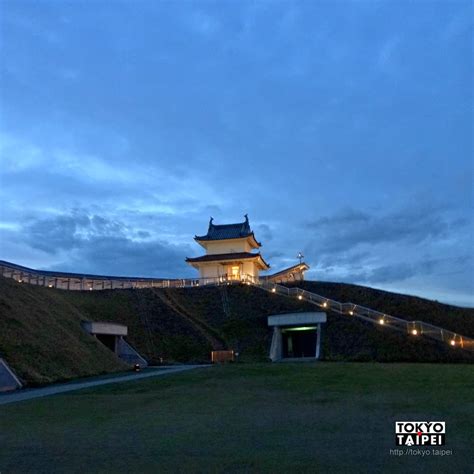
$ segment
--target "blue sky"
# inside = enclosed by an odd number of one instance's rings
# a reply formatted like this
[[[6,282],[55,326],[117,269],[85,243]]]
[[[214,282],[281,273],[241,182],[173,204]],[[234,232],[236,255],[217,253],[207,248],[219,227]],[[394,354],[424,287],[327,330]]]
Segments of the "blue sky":
[[[473,216],[473,46],[472,3],[467,1],[211,2],[115,2],[3,1],[0,5],[0,165],[0,258],[36,268],[95,273],[167,277],[195,275],[183,258],[201,253],[192,236],[205,233],[210,215],[219,223],[240,221],[247,212],[258,239],[263,242],[262,253],[275,271],[296,262],[295,256],[301,249],[311,267],[308,278],[329,281],[344,281],[414,294],[457,304],[474,306]]]

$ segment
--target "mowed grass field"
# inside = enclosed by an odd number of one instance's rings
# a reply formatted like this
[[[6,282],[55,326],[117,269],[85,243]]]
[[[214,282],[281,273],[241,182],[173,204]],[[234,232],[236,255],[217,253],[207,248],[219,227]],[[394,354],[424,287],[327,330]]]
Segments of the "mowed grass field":
[[[138,473],[150,472],[255,473],[305,472],[312,473],[423,473],[446,472],[471,474],[474,470],[474,365],[345,363],[321,363],[239,364],[199,369],[185,373],[69,393],[0,407],[0,470],[1,474],[35,472]],[[394,422],[404,420],[445,420],[447,429],[445,448],[453,451],[452,456],[396,456],[389,453],[395,447]]]

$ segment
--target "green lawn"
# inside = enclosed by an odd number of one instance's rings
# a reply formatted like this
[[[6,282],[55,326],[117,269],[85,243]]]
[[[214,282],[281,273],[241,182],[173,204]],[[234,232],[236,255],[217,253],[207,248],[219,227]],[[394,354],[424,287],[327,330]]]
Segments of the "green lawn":
[[[165,377],[114,385],[0,407],[0,473],[5,474],[16,472],[86,472],[130,473],[157,472],[269,472],[358,473],[373,472],[426,473],[443,472],[471,474],[474,470],[474,369],[473,365],[340,363],[298,364],[233,365],[208,368]],[[394,421],[439,420],[446,421],[446,449],[453,449],[453,455],[444,457],[393,456],[389,451],[394,448]]]

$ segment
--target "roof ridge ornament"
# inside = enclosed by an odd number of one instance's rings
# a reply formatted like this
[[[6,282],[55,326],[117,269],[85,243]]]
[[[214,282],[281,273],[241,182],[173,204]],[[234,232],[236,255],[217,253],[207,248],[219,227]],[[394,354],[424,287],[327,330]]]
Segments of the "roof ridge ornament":
[[[242,234],[248,233],[250,232],[250,228],[248,214],[246,214],[244,215],[245,219],[244,223],[242,225]]]

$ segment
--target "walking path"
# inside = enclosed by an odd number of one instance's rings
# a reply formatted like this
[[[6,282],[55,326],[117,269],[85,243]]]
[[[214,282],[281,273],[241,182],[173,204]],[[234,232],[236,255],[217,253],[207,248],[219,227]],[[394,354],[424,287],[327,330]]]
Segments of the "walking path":
[[[115,383],[125,382],[159,376],[205,367],[211,367],[208,365],[183,365],[181,366],[166,366],[150,367],[142,372],[119,376],[115,376],[79,382],[72,382],[60,384],[56,384],[40,388],[25,389],[5,394],[0,394],[0,405],[33,399],[92,387]]]

